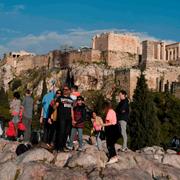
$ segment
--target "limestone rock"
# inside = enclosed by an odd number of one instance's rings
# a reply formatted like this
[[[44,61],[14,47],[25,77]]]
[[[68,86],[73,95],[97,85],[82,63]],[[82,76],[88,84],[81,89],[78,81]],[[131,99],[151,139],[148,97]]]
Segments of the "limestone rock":
[[[173,166],[177,168],[180,168],[180,156],[176,154],[166,154],[163,159],[162,163],[165,164],[167,164]]]
[[[133,168],[134,169],[123,170],[119,170],[111,168],[109,168],[105,169],[102,173],[103,177],[104,180],[114,179],[127,180],[143,180],[141,179],[148,180],[152,180],[152,178],[150,174],[149,174],[145,171],[143,171],[139,169]]]
[[[9,151],[1,153],[0,154],[0,163],[3,163],[9,160],[11,160],[15,158],[16,156],[16,154]]]
[[[0,165],[0,179],[3,180],[14,180],[17,173],[17,167],[16,162],[12,161],[8,161],[8,162],[1,164]]]
[[[8,141],[8,144],[7,142],[3,149],[3,152],[9,151],[15,153],[16,149],[19,144],[19,142],[15,141]]]
[[[173,150],[169,149],[167,149],[166,152],[168,154],[177,154],[177,152]]]
[[[141,149],[140,152],[142,152],[146,154],[164,154],[165,153],[163,148],[158,146],[154,146],[150,147],[146,147]]]
[[[55,165],[59,167],[63,167],[67,164],[68,160],[72,157],[72,154],[68,153],[58,153],[55,161]]]
[[[87,145],[84,152],[79,152],[75,153],[71,159],[69,160],[68,167],[72,168],[78,166],[85,168],[93,167],[97,167],[102,168],[100,167],[105,167],[105,163],[107,162],[107,158],[106,154],[102,151],[98,151],[94,146]]]
[[[53,154],[52,154],[48,151],[46,149],[40,148],[37,148],[30,150],[17,157],[17,161],[18,163],[22,163],[34,161],[41,161],[48,162],[52,162],[54,158]]]

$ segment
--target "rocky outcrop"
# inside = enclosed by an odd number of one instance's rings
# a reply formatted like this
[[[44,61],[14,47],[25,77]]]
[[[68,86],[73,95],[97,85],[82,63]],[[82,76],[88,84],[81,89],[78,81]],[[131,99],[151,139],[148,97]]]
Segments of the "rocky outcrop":
[[[12,142],[0,139],[0,179],[7,180],[25,180],[38,180],[43,179],[50,180],[52,179],[57,180],[61,179],[63,180],[78,179],[82,180],[91,179],[104,179],[139,180],[144,179],[148,180],[153,179],[169,179],[178,180],[180,176],[180,156],[169,151],[165,151],[160,147],[155,146],[151,147],[144,148],[136,152],[131,151],[125,152],[118,152],[118,162],[113,164],[108,165],[106,164],[107,158],[106,154],[107,150],[105,146],[105,142],[103,142],[103,151],[98,151],[95,145],[89,145],[84,141],[84,152],[75,151],[71,151],[66,153],[62,153],[54,154],[45,149],[38,147],[32,149],[17,157],[15,153],[15,148],[19,144],[16,142]],[[116,144],[116,150],[122,147]],[[157,157],[161,157],[161,160],[157,160]],[[83,137],[87,140],[87,136]]]

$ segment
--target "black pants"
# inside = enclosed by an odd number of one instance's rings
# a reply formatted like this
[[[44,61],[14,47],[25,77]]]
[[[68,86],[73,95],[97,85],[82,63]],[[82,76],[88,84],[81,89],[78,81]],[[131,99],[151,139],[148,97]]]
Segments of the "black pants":
[[[51,131],[52,127],[51,129],[52,126],[48,123],[48,119],[44,118],[43,121],[43,132],[44,130],[43,135],[43,142],[45,143],[49,143],[49,138]]]
[[[47,137],[47,143],[50,144],[53,142],[54,144],[54,138],[56,131],[56,122],[52,122],[52,124],[48,124],[48,128]]]
[[[111,126],[106,126],[105,129],[106,139],[106,143],[109,154],[109,159],[115,156],[116,156],[115,144],[117,140],[117,138],[115,134],[115,127],[116,129],[115,125],[109,125]]]
[[[68,118],[63,118],[65,117],[58,119],[58,121],[56,123],[56,139],[55,146],[56,150],[61,151],[63,151],[64,147],[66,147],[66,144],[67,138],[70,134],[72,125],[72,120]]]

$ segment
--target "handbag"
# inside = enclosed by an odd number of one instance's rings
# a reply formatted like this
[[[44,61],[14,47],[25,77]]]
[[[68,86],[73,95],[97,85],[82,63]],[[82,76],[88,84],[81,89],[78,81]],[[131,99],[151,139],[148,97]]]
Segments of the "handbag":
[[[51,115],[51,119],[54,121],[58,120],[57,119],[57,108],[55,106],[53,113]]]

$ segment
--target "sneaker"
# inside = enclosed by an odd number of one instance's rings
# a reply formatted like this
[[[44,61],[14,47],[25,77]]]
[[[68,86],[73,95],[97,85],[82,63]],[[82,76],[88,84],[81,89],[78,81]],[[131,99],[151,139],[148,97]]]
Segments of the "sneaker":
[[[112,164],[118,162],[118,158],[117,157],[113,157],[105,164],[107,165]]]
[[[128,148],[126,147],[127,148],[122,148],[121,152],[122,151],[123,152],[127,152]]]
[[[78,148],[77,150],[82,152],[83,151],[85,150],[82,148]]]
[[[73,147],[69,146],[67,146],[68,151],[69,150],[73,150]]]

